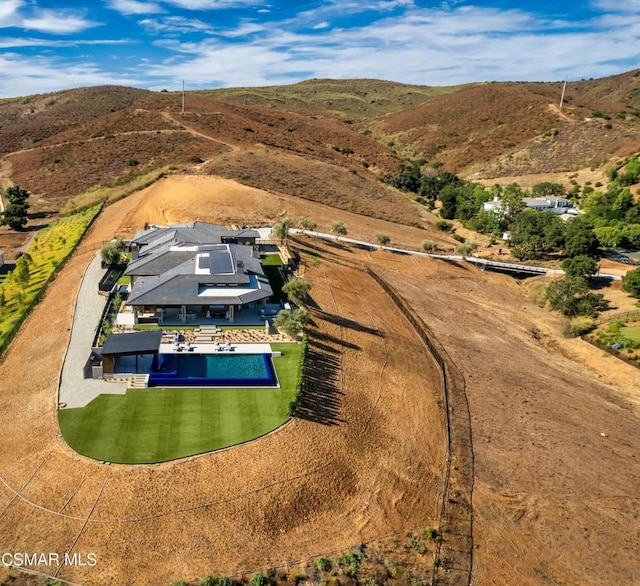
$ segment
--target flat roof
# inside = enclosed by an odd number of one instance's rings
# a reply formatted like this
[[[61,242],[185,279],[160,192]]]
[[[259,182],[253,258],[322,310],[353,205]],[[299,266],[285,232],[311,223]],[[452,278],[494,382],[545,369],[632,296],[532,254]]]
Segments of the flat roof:
[[[163,333],[159,330],[155,331],[135,332],[109,335],[102,349],[102,355],[123,355],[146,354],[157,353],[160,346]]]

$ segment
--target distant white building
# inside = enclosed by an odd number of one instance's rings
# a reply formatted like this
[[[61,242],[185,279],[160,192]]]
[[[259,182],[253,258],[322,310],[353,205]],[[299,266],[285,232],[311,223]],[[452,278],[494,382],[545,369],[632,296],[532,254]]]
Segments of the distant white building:
[[[560,215],[568,213],[576,215],[576,210],[568,199],[556,197],[538,198],[525,197],[522,201],[528,209],[532,209],[538,211],[548,211]],[[485,202],[483,205],[483,210],[495,213],[504,213],[502,202],[498,196],[495,196],[492,201]]]
[[[0,250],[0,267],[2,267],[4,263],[4,252]]]

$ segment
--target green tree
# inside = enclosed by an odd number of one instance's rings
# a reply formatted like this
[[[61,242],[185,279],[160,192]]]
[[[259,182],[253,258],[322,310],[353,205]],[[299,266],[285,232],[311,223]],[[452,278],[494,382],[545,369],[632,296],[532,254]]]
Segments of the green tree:
[[[532,191],[532,197],[564,197],[566,193],[565,189],[563,185],[559,183],[549,182],[541,182],[533,186]]]
[[[307,279],[303,277],[293,277],[282,287],[282,291],[286,294],[289,299],[298,305],[302,305],[311,289],[311,286]]]
[[[501,199],[503,213],[505,217],[509,222],[513,222],[518,215],[526,209],[526,206],[523,199],[529,194],[521,188],[519,184],[515,183],[511,183],[504,187]]]
[[[315,222],[312,220],[306,217],[301,217],[298,222],[298,223],[303,230],[310,231],[315,231],[317,226]]]
[[[566,276],[570,278],[577,278],[575,277],[586,279],[590,278],[598,272],[598,264],[596,260],[589,256],[584,255],[580,255],[575,257],[565,259],[562,264],[562,266]]]
[[[633,297],[636,298],[640,298],[640,267],[628,272],[622,279],[622,289]]]
[[[122,253],[125,251],[125,246],[121,238],[106,243],[101,250],[101,257],[104,264],[109,266],[120,262]]]
[[[458,195],[456,187],[454,184],[449,184],[440,191],[439,198],[442,204],[440,211],[440,216],[447,220],[454,219],[456,215],[458,200]]]
[[[4,288],[0,287],[0,316],[4,313],[7,303],[5,295]]]
[[[586,279],[579,277],[568,277],[552,283],[547,287],[546,293],[546,297],[552,309],[557,310],[569,317],[584,315],[594,317],[598,311],[604,308],[605,304],[603,295],[590,292]]]
[[[266,586],[267,582],[265,577],[260,573],[254,573],[251,577],[250,581],[250,585],[253,586]]]
[[[288,234],[289,230],[293,225],[293,220],[287,217],[275,223],[272,230],[274,235],[282,242],[286,241]]]
[[[332,223],[331,232],[338,237],[338,241],[341,236],[346,236],[348,232],[346,227],[344,223],[340,221],[336,221]]]
[[[525,210],[517,216],[511,228],[511,242],[513,246],[513,253],[516,258],[527,260],[539,258],[546,254],[560,251],[564,244],[564,223],[558,216],[550,212],[540,212],[532,210]]]
[[[27,223],[27,211],[30,206],[27,200],[30,195],[27,191],[19,186],[12,186],[6,190],[5,195],[7,202],[0,225],[7,225],[14,230],[21,230],[23,226]]]
[[[385,246],[389,245],[390,241],[390,237],[388,235],[381,233],[376,233],[374,237],[376,243],[381,246]]]
[[[586,219],[581,216],[577,216],[566,223],[564,243],[564,251],[565,255],[571,257],[584,255],[596,257],[599,256],[599,244],[598,239],[591,223]]]
[[[307,324],[310,318],[308,311],[304,308],[299,308],[293,311],[281,310],[273,321],[273,325],[280,331],[284,332],[290,337],[294,338],[302,331],[303,326]]]
[[[21,290],[24,291],[30,281],[31,276],[30,271],[30,261],[31,259],[28,254],[23,254],[16,262],[15,267],[13,271],[13,278],[17,284],[21,287]]]

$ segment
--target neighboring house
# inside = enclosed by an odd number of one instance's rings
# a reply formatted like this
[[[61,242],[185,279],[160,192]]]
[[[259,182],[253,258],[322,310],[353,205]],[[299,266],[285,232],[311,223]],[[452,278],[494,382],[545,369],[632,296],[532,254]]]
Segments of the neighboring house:
[[[0,250],[0,269],[4,264],[4,252]]]
[[[131,290],[126,304],[134,308],[134,320],[137,324],[142,317],[147,321],[187,323],[189,319],[223,318],[233,324],[235,313],[246,307],[252,309],[263,307],[273,292],[262,268],[256,244],[259,232],[247,229],[231,231],[222,226],[201,222],[193,222],[163,228],[153,227],[137,234],[130,243],[132,258],[125,272],[131,279]]]
[[[526,207],[538,211],[548,211],[559,215],[567,213],[576,215],[577,211],[569,200],[565,198],[552,197],[542,198],[531,198],[527,197],[522,199]],[[497,213],[503,213],[502,202],[499,197],[495,196],[492,201],[485,202],[483,205],[483,210]]]

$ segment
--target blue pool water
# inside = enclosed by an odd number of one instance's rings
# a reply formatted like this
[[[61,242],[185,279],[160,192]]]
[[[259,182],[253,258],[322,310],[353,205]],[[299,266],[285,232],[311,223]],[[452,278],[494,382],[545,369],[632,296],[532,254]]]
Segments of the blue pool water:
[[[263,386],[276,386],[277,382],[270,355],[266,354],[158,354],[154,358],[149,381],[150,386]]]

